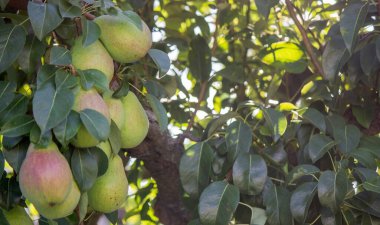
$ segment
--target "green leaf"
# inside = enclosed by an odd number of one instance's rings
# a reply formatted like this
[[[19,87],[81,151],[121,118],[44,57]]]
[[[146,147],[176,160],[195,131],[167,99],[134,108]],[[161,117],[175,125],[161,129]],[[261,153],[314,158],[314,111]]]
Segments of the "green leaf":
[[[114,211],[110,213],[105,213],[106,218],[112,223],[110,224],[116,224],[118,220],[118,210]]]
[[[379,149],[380,143],[380,137],[374,136],[363,136],[360,141],[360,143],[359,148],[364,149],[367,151],[371,152],[372,154],[378,158],[379,158],[380,154],[380,147]]]
[[[227,159],[229,162],[233,162],[239,153],[248,153],[250,149],[252,142],[252,132],[250,127],[242,121],[240,120],[236,120],[227,127],[226,132],[226,140],[228,152],[227,155]]]
[[[1,134],[8,137],[15,137],[23,135],[29,133],[31,129],[34,124],[34,120],[32,116],[26,115],[19,115],[14,117],[10,120],[5,123],[1,128],[1,130],[0,134]]]
[[[64,18],[72,18],[79,17],[82,15],[81,8],[75,5],[71,4],[66,0],[59,0],[59,7],[60,15]]]
[[[309,157],[313,162],[314,163],[324,156],[336,143],[329,137],[322,134],[316,134],[312,136],[310,140],[307,148],[308,148]]]
[[[79,214],[78,216],[79,222],[82,222],[86,216],[88,211],[88,196],[87,192],[83,193],[82,193],[78,204]]]
[[[89,151],[91,150],[87,148],[85,149],[75,149],[72,155],[71,160],[71,166],[74,178],[75,178],[77,184],[81,191],[81,192],[85,192],[89,190],[94,184],[96,180],[98,173],[98,167],[97,160],[94,155]]]
[[[60,25],[63,20],[60,15],[58,9],[57,5],[48,3],[37,3],[30,1],[27,8],[31,24],[35,34],[39,40],[42,40],[48,33],[52,31]]]
[[[58,69],[58,68],[52,65],[46,64],[42,66],[37,75],[37,90],[39,89],[47,83],[53,83],[55,78],[56,73]]]
[[[0,224],[6,225],[10,225],[10,224],[4,214],[3,210],[1,208],[0,213]]]
[[[234,64],[230,64],[232,65],[228,65],[223,69],[217,72],[217,74],[225,78],[234,82],[240,83],[244,83],[245,79],[245,72],[243,66]]]
[[[278,4],[279,2],[279,0],[255,0],[255,3],[258,11],[263,17],[268,18],[271,8],[272,8]]]
[[[320,172],[319,168],[315,167],[317,166],[306,164],[302,164],[304,165],[299,165],[293,168],[288,174],[286,178],[286,181],[288,184],[293,182],[304,176],[311,175],[313,175]]]
[[[206,143],[202,142],[194,145],[189,148],[182,156],[180,162],[179,169],[180,177],[184,190],[192,197],[198,198],[198,197],[206,186],[209,184],[209,173],[211,169],[211,164],[213,155],[211,147]]]
[[[263,190],[265,183],[267,179],[267,166],[265,162],[261,156],[254,154],[250,154],[246,152],[241,152],[236,159],[235,163],[233,165],[232,173],[234,185],[238,187],[241,193],[250,195],[254,195],[259,194]]]
[[[268,218],[267,221],[269,224],[284,225],[288,225],[293,224],[293,218],[291,217],[290,204],[290,197],[291,195],[288,190],[287,190],[283,187],[277,187],[276,185],[272,185],[269,189],[267,195],[266,193],[266,198],[264,198],[264,203],[266,207],[266,213]]]
[[[307,64],[304,59],[304,52],[297,44],[290,42],[280,41],[282,42],[276,42],[271,44],[266,48],[259,52],[259,56],[264,63],[275,67],[281,69],[285,69],[290,72],[297,73],[303,72],[306,68]]]
[[[346,154],[354,150],[359,145],[361,134],[360,130],[355,126],[350,124],[345,126],[344,129],[337,130],[336,133],[334,130],[334,138],[337,143],[338,148],[342,153]]]
[[[129,91],[129,85],[127,81],[122,81],[121,85],[120,86],[112,95],[113,98],[118,98],[118,99],[123,97],[127,95]]]
[[[343,66],[348,60],[350,55],[348,50],[347,49],[341,36],[335,36],[328,42],[324,50],[322,57],[322,66],[325,74],[325,78],[331,81],[333,81],[340,70]]]
[[[265,225],[267,218],[265,210],[260,208],[255,207],[251,207],[252,214],[251,215],[250,225]]]
[[[295,191],[292,194],[290,201],[290,207],[292,215],[296,221],[298,221],[300,224],[304,224],[308,215],[310,205],[317,191],[317,183],[315,182],[306,182],[297,187]]]
[[[70,73],[64,70],[59,70],[56,72],[55,81],[55,85],[57,90],[62,89],[69,89],[73,88],[78,85],[78,78]]]
[[[82,21],[83,37],[82,42],[83,47],[86,47],[90,45],[95,42],[99,38],[101,31],[99,26],[94,22],[90,20],[84,19],[80,20]]]
[[[15,92],[17,87],[17,84],[13,82],[1,81],[0,82],[0,112],[1,112],[11,103],[15,96]]]
[[[155,115],[158,121],[160,128],[161,131],[165,131],[167,129],[168,123],[168,119],[166,110],[160,101],[154,96],[148,93],[146,97],[149,103],[152,108]]]
[[[27,153],[27,150],[29,146],[29,142],[27,141],[22,141],[11,149],[3,149],[3,153],[5,158],[9,164],[15,171],[17,173],[18,173],[25,158]]]
[[[67,89],[60,89],[56,90],[53,84],[47,83],[36,91],[33,100],[33,114],[38,125],[43,133],[46,131],[55,127],[67,117],[74,103],[74,95],[71,90]]]
[[[149,55],[152,59],[156,65],[159,71],[160,76],[162,76],[166,74],[169,70],[170,68],[170,60],[167,53],[157,49],[150,49],[148,52]]]
[[[230,119],[238,117],[239,115],[237,112],[233,111],[220,116],[220,117],[215,119],[207,125],[207,127],[205,131],[207,135],[207,137],[211,137],[217,130],[217,129],[223,125]]]
[[[342,217],[342,218],[344,222],[344,224],[356,224],[356,221],[354,213],[349,208],[347,209],[341,209]]]
[[[376,44],[374,43],[370,43],[366,45],[360,50],[360,62],[361,68],[365,75],[370,76],[375,74],[380,67],[380,63],[377,58],[373,56],[376,55]]]
[[[98,173],[97,171],[97,176],[99,177],[105,174],[108,168],[108,157],[104,151],[98,147],[91,147],[93,148],[89,148],[89,152],[94,156],[97,162],[98,168],[97,166]]]
[[[70,111],[69,115],[59,124],[53,129],[54,134],[58,141],[64,146],[68,146],[69,143],[72,138],[74,138],[77,133],[79,129],[81,124],[80,117],[79,113],[78,113],[74,111]]]
[[[69,50],[63,47],[58,46],[54,46],[51,48],[50,55],[50,64],[55,65],[59,65],[66,66],[71,64],[71,54]]]
[[[100,141],[104,141],[108,139],[110,132],[110,125],[106,118],[100,113],[97,111],[90,109],[85,109],[81,111],[80,112],[80,117],[82,122],[86,128],[89,133],[98,140]]]
[[[206,41],[203,37],[199,36],[197,36],[190,42],[190,46],[191,48],[188,55],[189,65],[190,70],[193,76],[201,81],[206,81],[209,79],[211,71],[211,51]]]
[[[204,225],[228,225],[230,222],[239,202],[239,189],[236,187],[224,181],[218,181],[209,185],[202,193],[199,200],[198,211],[201,222]]]
[[[143,23],[139,15],[133,11],[127,10],[129,11],[123,11],[123,13],[130,22],[135,25],[138,29],[143,30]]]
[[[270,131],[272,135],[275,142],[277,142],[281,136],[285,133],[287,126],[287,121],[286,117],[282,113],[271,108],[267,108],[262,110],[264,115],[265,121],[266,119],[266,124]]]
[[[317,110],[313,108],[308,108],[302,115],[303,119],[310,123],[314,126],[318,128],[320,130],[324,132],[326,131],[326,125],[325,121],[324,116],[322,113]]]
[[[319,179],[318,186],[318,195],[321,205],[326,207],[335,212],[338,210],[344,199],[347,192],[347,187],[348,183],[346,174],[342,171],[336,173],[332,171],[326,170],[321,175]]]
[[[376,170],[377,166],[376,159],[371,152],[364,148],[357,148],[348,154],[348,156],[358,160],[359,162],[360,163],[366,167],[371,169]]]
[[[372,122],[375,117],[376,113],[375,112],[375,108],[368,105],[363,106],[365,107],[358,107],[356,106],[352,107],[352,111],[358,123],[364,127],[368,129],[370,126]]]
[[[20,66],[20,67],[25,73],[29,74],[34,73],[36,69],[41,63],[41,58],[45,52],[46,51],[46,47],[45,43],[38,40],[38,38],[31,34],[27,36],[26,42],[24,48],[18,57],[17,62]]]
[[[28,109],[29,100],[28,99],[26,96],[19,94],[13,99],[13,100],[0,114],[0,126],[4,125],[5,122],[18,115],[22,115],[25,114]]]
[[[356,2],[348,4],[348,6],[344,8],[344,10],[341,15],[340,20],[340,31],[342,35],[345,44],[348,50],[352,53],[356,42],[359,31],[359,29],[363,26],[368,12],[369,6],[370,5],[366,2]]]
[[[15,61],[22,51],[26,41],[26,34],[22,27],[20,26],[14,26],[10,24],[0,25],[0,73],[6,70]]]
[[[103,92],[109,90],[109,84],[106,75],[102,72],[96,69],[90,69],[86,70],[77,70],[78,73],[80,77],[80,81],[82,86],[85,90],[88,90],[94,86],[99,90]]]
[[[121,133],[118,127],[112,119],[111,124],[110,131],[109,140],[112,150],[112,152],[116,155],[120,151],[121,147]]]
[[[370,191],[375,192],[380,194],[380,177],[375,177],[377,178],[369,181],[365,181],[363,184],[363,188],[367,190],[368,191]]]
[[[50,130],[46,130],[48,131],[42,133],[41,130],[37,124],[36,124],[32,127],[29,138],[32,143],[41,147],[47,147],[52,140],[52,133]]]

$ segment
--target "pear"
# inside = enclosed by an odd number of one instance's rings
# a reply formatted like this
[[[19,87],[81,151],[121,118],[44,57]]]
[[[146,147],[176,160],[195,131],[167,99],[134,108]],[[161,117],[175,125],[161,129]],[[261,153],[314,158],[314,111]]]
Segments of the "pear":
[[[95,210],[101,212],[105,213],[109,213],[114,211],[121,207],[125,201],[128,193],[128,183],[123,164],[121,158],[117,155],[113,155],[109,160],[109,164],[106,173],[99,177],[96,181],[92,188],[88,192],[88,198],[89,206]]]
[[[75,91],[75,100],[73,110],[79,112],[85,109],[91,109],[97,111],[103,115],[107,120],[110,125],[110,116],[108,108],[106,104],[103,99],[95,89],[84,90],[81,88],[77,88]],[[79,148],[92,147],[97,145],[100,141],[98,140],[89,133],[86,128],[82,125],[79,129],[77,134],[74,138],[72,142],[74,146]]]
[[[17,206],[8,211],[4,210],[3,209],[3,213],[9,224],[10,225],[33,225],[33,223],[31,219],[27,213],[26,212],[24,208],[20,206]]]
[[[120,130],[122,128],[120,127],[124,124],[125,118],[124,106],[121,100],[119,99],[111,98],[113,97],[109,94],[111,93],[107,93],[105,94],[104,95],[104,100],[108,107],[111,119],[113,120]]]
[[[134,24],[134,21],[128,16],[122,13],[118,13],[117,15],[104,15],[97,17],[94,21],[99,25],[101,32],[100,39],[114,60],[115,60],[121,63],[130,63],[136,61],[145,56],[148,51],[151,47],[152,43],[152,38],[151,33],[147,25],[139,17],[141,24],[141,28]],[[133,15],[136,19],[137,15]]]
[[[34,205],[38,212],[46,218],[49,219],[56,219],[64,217],[71,215],[78,204],[80,199],[81,194],[77,185],[74,180],[72,183],[72,187],[66,199],[61,203],[53,206],[45,205],[40,205],[36,204]]]
[[[110,141],[105,141],[100,143],[96,146],[98,147],[106,154],[107,158],[110,158],[111,152],[112,152],[110,143],[108,142]]]
[[[67,197],[71,189],[73,181],[73,176],[69,165],[66,159],[59,151],[55,143],[51,142],[46,148],[39,148],[32,144],[29,146],[26,157],[21,166],[19,173],[19,183],[22,194],[33,204],[54,206],[63,202]]]
[[[75,40],[74,44],[71,49],[72,62],[73,66],[77,69],[83,70],[90,69],[96,69],[103,72],[109,82],[111,81],[114,73],[114,67],[113,60],[105,48],[99,40],[97,40],[88,46],[84,47],[82,43],[83,38],[81,36]]]
[[[120,132],[121,130],[121,148],[133,148],[139,145],[145,138],[148,132],[149,128],[149,121],[146,113],[144,109],[134,93],[129,91],[127,95],[121,99],[123,105],[125,118],[124,123],[121,127]]]

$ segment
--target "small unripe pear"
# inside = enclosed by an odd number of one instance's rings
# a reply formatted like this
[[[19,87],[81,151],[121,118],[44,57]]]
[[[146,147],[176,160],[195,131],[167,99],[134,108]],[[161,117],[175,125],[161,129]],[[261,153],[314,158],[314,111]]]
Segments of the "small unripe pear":
[[[56,219],[65,217],[71,215],[78,204],[80,199],[80,195],[81,195],[78,187],[74,180],[72,183],[72,187],[66,199],[61,203],[53,206],[45,205],[40,205],[36,204],[35,206],[38,212],[46,218],[49,219]]]
[[[144,109],[136,96],[133,92],[129,91],[127,95],[121,99],[123,105],[125,117],[124,123],[120,129],[121,133],[121,148],[133,148],[139,145],[145,138],[148,132],[149,128],[149,121],[146,113]]]
[[[85,109],[91,109],[97,111],[103,115],[107,119],[109,123],[111,122],[110,117],[109,111],[107,106],[103,99],[95,89],[84,90],[78,87],[75,91],[75,100],[73,108],[74,111],[79,112]],[[72,144],[76,147],[80,148],[91,147],[95,146],[101,142],[91,135],[84,126],[81,126],[78,131],[77,136],[73,139]]]
[[[132,19],[122,13],[118,13],[117,15],[104,15],[97,17],[94,21],[100,26],[101,32],[100,39],[114,60],[115,60],[121,63],[130,63],[136,61],[145,56],[148,51],[151,47],[152,41],[151,33],[147,25],[141,19],[141,29],[133,23]]]
[[[54,142],[52,142],[45,148],[37,148],[33,143],[29,146],[26,157],[21,166],[19,174],[19,183],[22,194],[33,204],[54,206],[63,202],[67,197],[71,189],[73,181],[73,176],[69,165],[66,159],[59,151]]]
[[[92,69],[96,69],[103,72],[109,82],[111,81],[114,73],[114,67],[113,60],[105,48],[99,40],[97,40],[88,46],[84,47],[82,43],[83,38],[81,36],[75,40],[74,44],[71,49],[72,62],[73,66],[77,69],[83,70]]]
[[[33,225],[33,223],[31,219],[27,213],[26,212],[24,208],[20,206],[17,206],[8,211],[4,210],[2,210],[5,217],[10,225]]]
[[[113,155],[109,160],[109,164],[106,173],[98,178],[92,188],[88,192],[88,196],[89,206],[95,210],[100,212],[109,213],[114,211],[121,207],[125,201],[128,194],[128,183],[123,164],[121,158],[117,155]]]

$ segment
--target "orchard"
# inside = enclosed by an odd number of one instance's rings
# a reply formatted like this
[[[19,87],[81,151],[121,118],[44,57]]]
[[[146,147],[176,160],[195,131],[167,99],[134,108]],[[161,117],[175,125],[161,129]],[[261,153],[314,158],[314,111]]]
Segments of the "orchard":
[[[72,225],[113,224],[223,225],[236,224],[265,225],[380,225],[380,27],[380,0],[232,0],[186,1],[158,0],[0,0],[0,225]]]

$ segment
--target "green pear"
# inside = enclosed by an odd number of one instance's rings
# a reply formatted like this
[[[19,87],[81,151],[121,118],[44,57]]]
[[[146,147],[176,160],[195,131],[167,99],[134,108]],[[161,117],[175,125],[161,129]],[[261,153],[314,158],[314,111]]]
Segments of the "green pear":
[[[136,25],[135,25],[133,20],[128,16],[122,13],[118,13],[117,15],[104,15],[97,17],[94,21],[100,26],[101,32],[100,39],[114,60],[115,60],[121,63],[130,63],[136,61],[145,56],[148,51],[151,47],[152,43],[152,38],[151,33],[148,27],[145,22],[140,19],[141,25],[141,29]],[[134,17],[138,17],[137,15]]]
[[[110,143],[108,142],[110,141],[105,141],[100,143],[96,146],[98,147],[103,150],[103,151],[107,156],[107,158],[110,158],[111,152],[112,152]]]
[[[66,199],[61,203],[53,206],[47,205],[40,205],[36,204],[34,205],[38,212],[46,218],[49,219],[56,219],[64,217],[71,215],[78,204],[80,199],[81,194],[77,185],[73,180],[71,190],[68,195]]]
[[[75,91],[75,100],[73,108],[74,111],[79,112],[85,109],[91,109],[97,111],[103,115],[108,121],[110,125],[110,121],[111,123],[109,111],[107,106],[103,99],[95,89],[84,90],[81,88],[77,88]],[[100,141],[98,140],[89,133],[86,128],[82,125],[79,129],[77,134],[72,141],[72,144],[76,147],[80,148],[91,147],[96,146]]]
[[[121,207],[125,201],[128,193],[128,183],[123,164],[121,158],[117,155],[113,155],[109,160],[109,164],[106,173],[99,177],[96,181],[92,188],[88,192],[88,198],[89,206],[95,210],[101,212],[105,213],[109,213],[114,211]]]
[[[123,105],[125,118],[124,123],[121,127],[120,132],[121,130],[121,148],[133,148],[139,145],[145,138],[148,132],[149,128],[149,121],[146,113],[144,109],[136,96],[133,92],[129,91],[127,95],[121,99]]]
[[[5,217],[10,225],[33,225],[33,223],[31,219],[27,213],[26,212],[24,208],[20,206],[17,206],[8,211],[4,210],[2,210]]]
[[[111,81],[114,73],[114,67],[113,60],[105,48],[99,40],[97,40],[88,46],[84,47],[82,43],[82,37],[80,37],[75,40],[74,44],[71,49],[72,62],[73,66],[77,69],[83,70],[90,69],[96,69],[104,73],[109,83]]]
[[[124,123],[125,119],[125,115],[124,108],[122,101],[120,99],[112,98],[112,97],[109,92],[103,95],[104,99],[104,101],[105,101],[108,107],[110,114],[111,119],[113,120],[118,127],[120,130],[121,128],[121,127]]]
[[[69,165],[65,157],[60,152],[54,142],[52,142],[45,148],[39,148],[32,144],[29,146],[26,157],[21,166],[19,174],[19,181],[21,192],[31,203],[41,205],[48,205],[53,206],[62,203],[67,197],[71,189],[73,181],[73,176]]]

